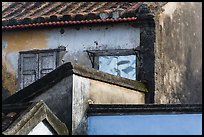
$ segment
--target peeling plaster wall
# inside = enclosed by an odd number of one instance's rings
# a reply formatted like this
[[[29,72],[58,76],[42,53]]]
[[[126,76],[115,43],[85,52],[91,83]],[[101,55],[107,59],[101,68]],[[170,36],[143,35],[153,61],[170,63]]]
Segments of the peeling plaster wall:
[[[30,50],[36,49],[40,49],[47,48],[47,37],[45,31],[23,30],[25,31],[4,32],[2,34],[2,60],[6,67],[8,72],[15,74],[17,73],[18,65],[18,55],[19,51]]]
[[[40,31],[30,30],[31,31],[26,30],[25,31],[21,31],[5,32],[2,33],[2,69],[3,83],[3,87],[7,90],[12,94],[17,90],[18,68],[18,61],[19,51],[27,50],[38,49],[47,48],[47,40],[44,31]]]
[[[5,78],[10,81],[15,81],[15,84],[8,84],[4,85],[5,89],[9,89],[10,92],[13,93],[15,92],[17,88],[16,84],[18,79],[17,72],[18,74],[18,61],[19,51],[23,51],[37,49],[47,49],[52,48],[50,49],[58,48],[58,46],[65,46],[67,51],[63,58],[64,62],[74,62],[91,68],[91,62],[85,50],[89,50],[90,49],[94,50],[99,49],[130,49],[139,46],[140,42],[140,29],[133,27],[127,23],[123,24],[112,25],[94,26],[77,26],[64,28],[60,28],[37,30],[27,30],[4,32],[2,34],[2,60],[6,73],[4,71]],[[14,87],[14,89],[10,90],[9,87]],[[12,75],[12,77],[8,77],[7,74]]]
[[[90,67],[91,67],[91,63],[87,54],[85,50],[118,49],[130,49],[139,46],[140,40],[140,32],[139,28],[134,28],[127,24],[120,24],[118,25],[107,25],[91,27],[84,26],[80,27],[68,28],[60,28],[54,29],[47,31],[48,41],[48,47],[51,48],[61,45],[66,47],[67,52],[64,57],[64,60],[70,62],[78,63],[85,66]],[[59,33],[63,31],[63,34]]]
[[[156,22],[156,34],[155,57],[155,103],[202,103],[202,3],[196,2],[169,2],[163,6],[163,12],[157,14],[155,18]]]

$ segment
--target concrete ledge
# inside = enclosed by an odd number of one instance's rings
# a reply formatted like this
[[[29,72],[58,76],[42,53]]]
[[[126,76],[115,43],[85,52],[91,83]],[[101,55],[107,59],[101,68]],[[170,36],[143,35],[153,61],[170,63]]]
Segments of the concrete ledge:
[[[127,114],[173,114],[178,113],[176,114],[189,113],[202,113],[202,104],[127,104],[89,104],[88,110],[87,113],[89,115],[108,115]]]
[[[77,64],[71,63],[70,64],[73,68],[73,72],[74,74],[89,78],[100,81],[116,85],[131,89],[144,92],[147,92],[147,90],[144,84],[140,82],[135,80],[131,80],[126,78],[124,78],[117,76],[106,73],[103,72],[92,68],[88,68]]]
[[[92,68],[88,68],[74,63],[68,62],[60,66],[51,72],[35,82],[21,90],[16,93],[3,101],[3,104],[8,104],[20,102],[26,102],[31,100],[35,97],[44,92],[48,89],[52,87],[58,82],[62,80],[64,78],[73,74],[75,74],[84,77],[108,83],[138,91],[143,92],[147,92],[147,90],[144,84],[138,81],[131,80],[129,79],[123,78],[102,72]]]

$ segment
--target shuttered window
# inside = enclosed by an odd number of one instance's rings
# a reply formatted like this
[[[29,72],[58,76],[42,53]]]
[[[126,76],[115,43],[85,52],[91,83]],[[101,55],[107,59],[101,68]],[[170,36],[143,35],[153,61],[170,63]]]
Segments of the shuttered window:
[[[36,54],[21,54],[20,57],[20,77],[19,77],[21,81],[20,83],[20,87],[22,88],[27,86],[33,82],[34,81],[38,79],[38,55]]]
[[[19,89],[22,89],[37,80],[44,76],[55,69],[56,69],[57,65],[58,67],[61,63],[61,59],[62,55],[66,49],[65,48],[61,48],[59,49],[41,50],[26,51],[20,52],[19,61],[18,78],[19,76]]]
[[[56,68],[56,52],[51,52],[53,53],[39,53],[39,75],[40,79],[42,77]]]

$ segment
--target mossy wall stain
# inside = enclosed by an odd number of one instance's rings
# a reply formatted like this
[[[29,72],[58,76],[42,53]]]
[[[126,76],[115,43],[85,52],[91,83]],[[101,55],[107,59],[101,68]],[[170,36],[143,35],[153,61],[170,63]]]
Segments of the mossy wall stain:
[[[2,41],[3,39],[2,46],[2,71],[3,87],[9,91],[12,95],[17,89],[17,77],[18,71],[17,73],[18,67],[18,57],[19,51],[22,51],[36,49],[43,49],[47,48],[47,37],[44,30],[25,30],[21,31],[17,31],[3,32],[2,35]]]
[[[156,45],[155,72],[155,76],[156,80],[155,85],[155,103],[202,103],[202,11],[202,4],[194,2],[170,2],[162,7],[164,11],[160,13],[156,16]]]
[[[4,65],[2,65],[2,85],[4,89],[8,90],[10,94],[14,94],[17,89],[17,85],[15,75],[12,74],[7,72],[6,69]]]

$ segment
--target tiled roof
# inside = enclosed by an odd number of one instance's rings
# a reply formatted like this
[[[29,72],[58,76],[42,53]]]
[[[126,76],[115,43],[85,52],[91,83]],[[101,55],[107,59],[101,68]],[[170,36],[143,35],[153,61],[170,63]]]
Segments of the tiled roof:
[[[106,22],[125,21],[129,21],[136,20],[136,13],[138,8],[143,2],[14,2],[11,4],[2,11],[2,29],[22,28],[27,27],[46,26],[55,25],[74,24],[91,23]]]

